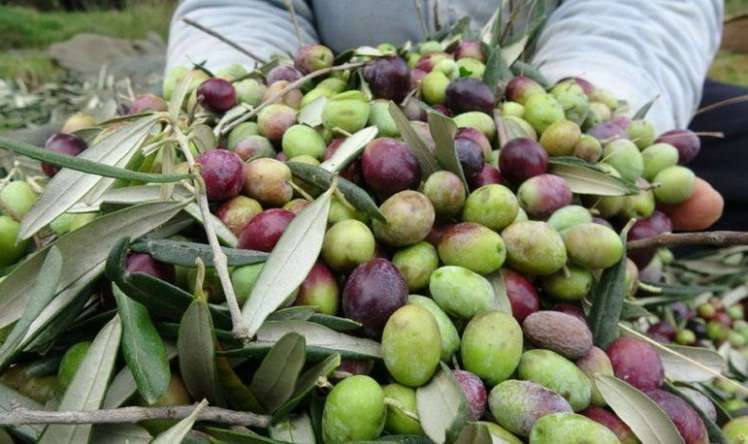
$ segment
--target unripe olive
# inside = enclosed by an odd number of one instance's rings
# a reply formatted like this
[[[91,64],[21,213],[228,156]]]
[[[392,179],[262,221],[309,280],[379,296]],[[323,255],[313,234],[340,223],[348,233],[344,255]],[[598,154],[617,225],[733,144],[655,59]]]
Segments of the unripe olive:
[[[503,264],[506,258],[506,251],[501,237],[495,232],[482,225],[474,223],[458,223],[447,228],[438,244],[439,258],[447,265],[457,265],[478,273],[485,274],[491,273],[499,269]]]
[[[405,305],[393,313],[389,318],[384,328],[381,341],[383,360],[391,376],[398,382],[406,386],[417,387],[426,383],[431,377],[439,364],[441,353],[441,338],[436,320],[429,310],[417,305]]]
[[[13,181],[8,183],[0,191],[0,210],[19,221],[25,216],[38,199],[38,195],[26,181]]]
[[[478,315],[471,319],[463,333],[461,349],[462,361],[465,369],[475,374],[485,381],[489,386],[493,386],[510,377],[519,364],[523,345],[523,336],[521,328],[515,319],[510,315],[496,311],[490,311]]]
[[[553,123],[544,130],[540,138],[540,143],[546,150],[550,156],[568,156],[573,154],[581,136],[581,130],[577,124],[570,120],[560,120]]]
[[[363,375],[357,375],[343,379],[331,390],[325,401],[322,417],[322,431],[325,443],[342,443],[351,441],[372,440],[378,437],[384,426],[386,411],[384,401],[384,392],[377,382],[370,377]]]
[[[424,296],[416,295],[410,295],[408,298],[408,304],[412,304],[420,306],[428,310],[433,315],[439,330],[441,341],[441,361],[448,362],[454,353],[459,349],[460,343],[460,337],[452,321],[449,317],[439,306],[433,299]]]
[[[325,105],[323,109],[322,116],[323,123],[326,128],[331,129],[339,128],[350,133],[353,133],[363,128],[366,124],[369,118],[370,108],[369,104],[361,93],[357,91],[348,91],[336,95],[330,98]]]
[[[496,126],[493,118],[487,114],[479,111],[471,111],[456,115],[453,119],[458,128],[463,128],[467,127],[474,128],[480,131],[489,141],[494,140],[496,133]]]
[[[551,94],[534,94],[528,98],[524,105],[526,110],[523,115],[523,119],[530,123],[537,132],[542,133],[552,124],[565,118],[564,110],[559,102]]]
[[[629,139],[634,142],[639,149],[643,149],[653,144],[656,138],[655,129],[651,122],[643,119],[637,119],[631,121],[626,131]]]
[[[695,176],[692,170],[682,166],[672,166],[662,170],[655,176],[654,182],[660,185],[654,191],[654,195],[659,202],[670,204],[676,204],[684,201],[690,197],[694,190]]]
[[[502,231],[502,235],[507,251],[507,257],[510,267],[522,272],[537,275],[548,275],[560,270],[566,262],[567,255],[561,235],[547,223],[535,221],[525,221],[512,224]]]
[[[439,268],[430,275],[429,290],[433,298],[446,313],[452,316],[469,319],[478,313],[489,310],[493,307],[494,301],[493,288],[488,280],[482,276],[463,267],[447,265]]]
[[[392,400],[397,402],[397,406],[388,405],[385,425],[384,427],[386,431],[393,434],[414,435],[423,435],[423,431],[418,421],[402,411],[404,410],[413,415],[417,415],[417,406],[416,393],[414,389],[397,383],[392,383],[383,387],[385,400]]]
[[[462,214],[462,220],[466,222],[474,222],[485,226],[496,231],[500,231],[510,224],[516,219],[519,208],[519,203],[516,197],[509,188],[502,185],[494,184],[490,184],[481,187],[472,192],[467,199]]]
[[[374,257],[375,249],[375,242],[373,234],[365,224],[357,220],[348,219],[337,223],[329,228],[325,236],[321,254],[325,261],[329,266],[337,271],[346,271],[352,269],[357,265],[368,261]]]
[[[326,143],[315,129],[305,125],[298,124],[292,126],[285,131],[282,138],[282,143],[283,153],[290,158],[303,155],[308,155],[321,160],[326,150]]]
[[[421,90],[423,98],[428,104],[440,104],[446,102],[446,91],[449,84],[450,80],[442,71],[435,70],[428,73],[423,79],[421,85]]]
[[[466,192],[465,187],[461,179],[455,174],[445,170],[435,172],[428,177],[421,188],[422,193],[430,200],[434,208],[436,215],[442,218],[451,218],[457,215],[462,210],[466,197]]]
[[[643,177],[649,181],[653,181],[656,175],[664,169],[678,164],[678,150],[674,147],[666,143],[658,143],[649,146],[642,151],[643,165],[644,163]]]
[[[423,241],[397,251],[392,258],[392,262],[399,270],[406,282],[410,291],[418,290],[427,286],[431,275],[439,266],[439,257],[435,248],[427,242]]]
[[[605,145],[604,154],[606,163],[614,167],[620,174],[623,179],[631,181],[635,181],[643,173],[644,167],[642,156],[637,146],[632,142],[626,139],[617,139]]]
[[[563,236],[567,251],[570,259],[581,266],[593,269],[602,269],[610,267],[620,260],[624,252],[623,245],[618,234],[608,227],[594,223],[584,223],[570,228],[564,232]]]

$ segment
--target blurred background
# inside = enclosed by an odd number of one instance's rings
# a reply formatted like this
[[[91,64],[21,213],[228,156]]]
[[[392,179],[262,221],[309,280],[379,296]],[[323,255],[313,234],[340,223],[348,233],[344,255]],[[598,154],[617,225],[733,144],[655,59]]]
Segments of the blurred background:
[[[177,3],[171,0],[0,0],[0,132],[15,129],[27,129],[50,124],[85,104],[90,105],[91,92],[104,89],[115,90],[115,95],[127,95],[131,89],[138,93],[146,91],[159,92],[165,47],[170,17]],[[710,77],[729,83],[748,85],[748,0],[726,0],[727,18],[722,48],[710,72]],[[114,82],[126,78],[126,84]]]

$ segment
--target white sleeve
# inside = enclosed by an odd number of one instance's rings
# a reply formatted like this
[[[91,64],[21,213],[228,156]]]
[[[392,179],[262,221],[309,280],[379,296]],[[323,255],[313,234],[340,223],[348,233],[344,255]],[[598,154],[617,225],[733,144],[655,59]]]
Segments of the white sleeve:
[[[619,98],[629,100],[631,113],[656,96],[660,96],[647,116],[659,131],[687,126],[699,102],[707,70],[719,46],[723,13],[723,1],[717,0],[567,0],[553,13],[540,37],[534,62],[540,64],[541,71],[553,82],[568,76],[583,77],[598,86],[610,91]]]
[[[237,63],[251,68],[255,64],[252,59],[224,43],[181,21],[181,17],[187,17],[200,24],[247,48],[254,54],[267,60],[273,55],[283,53],[293,56],[299,46],[291,17],[284,0],[183,0],[178,7],[172,19],[169,39],[167,59],[167,69],[179,65],[186,65],[207,60],[207,68],[215,68]],[[304,44],[311,43],[318,39],[313,26],[313,14],[307,3],[302,0],[293,0],[302,39]]]

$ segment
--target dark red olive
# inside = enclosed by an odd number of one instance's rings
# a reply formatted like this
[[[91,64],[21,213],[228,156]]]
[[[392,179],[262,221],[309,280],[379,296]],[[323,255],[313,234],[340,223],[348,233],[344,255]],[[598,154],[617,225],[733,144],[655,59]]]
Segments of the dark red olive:
[[[462,113],[472,111],[480,111],[488,114],[492,113],[496,98],[494,93],[491,88],[480,80],[470,77],[458,78],[450,82],[446,90],[446,105],[456,113]]]
[[[607,121],[599,124],[587,131],[588,134],[596,138],[602,142],[608,142],[618,138],[626,138],[626,130],[617,124],[611,121]]]
[[[547,171],[548,163],[548,155],[545,149],[534,140],[527,138],[517,138],[507,142],[500,152],[499,161],[499,170],[503,176],[513,183],[518,184],[531,177],[543,174]]]
[[[476,189],[489,184],[504,184],[504,179],[498,169],[488,164],[484,164],[482,170],[477,174],[472,176],[468,179],[471,189]]]
[[[288,225],[295,216],[292,212],[282,209],[274,208],[266,210],[255,216],[242,228],[239,238],[238,247],[242,249],[248,249],[269,252],[273,249]]]
[[[456,152],[464,173],[467,178],[469,178],[480,173],[485,162],[482,149],[481,149],[480,145],[471,139],[463,137],[456,137],[454,143]]]
[[[361,183],[361,160],[357,158],[354,160],[341,171],[340,175],[344,178],[352,182],[357,183]],[[324,160],[330,159],[345,140],[345,138],[333,138],[328,145],[324,154]]]
[[[469,419],[472,421],[477,421],[482,417],[486,410],[487,402],[487,393],[485,385],[477,375],[465,370],[454,370],[452,373],[457,382],[461,387],[467,401],[469,413]]]
[[[648,327],[647,334],[654,339],[660,342],[668,343],[673,341],[677,332],[674,326],[668,322],[664,321],[660,321]]]
[[[382,199],[407,189],[414,189],[419,185],[421,178],[421,170],[416,158],[407,146],[401,141],[391,138],[378,138],[371,141],[364,150],[361,161],[363,179],[370,188]]]
[[[655,143],[667,143],[673,146],[678,150],[679,156],[679,164],[689,164],[698,154],[701,147],[701,143],[699,137],[693,132],[687,129],[677,129],[663,133],[656,139]]]
[[[219,201],[223,201],[238,195],[244,185],[245,179],[243,172],[244,164],[241,159],[236,153],[227,150],[217,149],[204,152],[195,160],[200,166],[200,172],[206,186],[207,195],[210,200]]]
[[[55,152],[69,155],[76,156],[88,147],[85,141],[76,135],[63,133],[56,133],[49,138],[45,144],[45,149]],[[48,163],[42,162],[41,166],[44,173],[49,177],[53,177],[59,171],[60,167]]]
[[[375,98],[388,99],[399,103],[404,99],[410,88],[410,71],[404,60],[397,56],[384,57],[377,58],[367,63],[363,70],[363,74],[364,78],[368,83]]]
[[[175,279],[175,270],[172,265],[156,261],[153,257],[146,253],[131,253],[127,255],[126,264],[126,271],[129,273],[144,273],[168,282],[173,283]]]
[[[512,313],[515,318],[520,323],[529,315],[536,312],[540,309],[540,300],[535,286],[525,277],[521,274],[509,269],[503,269],[502,273],[508,298],[512,309]]]
[[[211,78],[201,83],[197,90],[197,97],[198,101],[202,106],[210,111],[218,113],[222,113],[227,111],[236,105],[236,92],[234,87],[231,83],[224,79],[218,78]]]
[[[454,51],[454,58],[458,60],[467,57],[472,58],[485,62],[486,58],[483,52],[481,42],[478,40],[462,40],[457,46]]]

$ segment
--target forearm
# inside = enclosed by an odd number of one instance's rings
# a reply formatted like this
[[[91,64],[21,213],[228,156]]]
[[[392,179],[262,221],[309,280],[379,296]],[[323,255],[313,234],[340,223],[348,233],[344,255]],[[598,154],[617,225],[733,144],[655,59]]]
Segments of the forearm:
[[[187,17],[248,49],[265,60],[276,54],[294,54],[299,46],[292,20],[283,0],[184,0],[179,5],[172,19],[168,48],[167,69],[179,65],[188,65],[192,62],[207,61],[207,67],[214,68],[236,63],[249,67],[254,66],[255,62],[249,57],[220,41],[184,23],[180,18]],[[302,40],[304,44],[316,41],[316,33],[313,26],[313,15],[308,5],[303,0],[294,0],[294,6]]]
[[[580,76],[628,101],[633,112],[646,102],[660,95],[648,115],[659,131],[687,125],[698,105],[706,72],[719,45],[723,10],[722,0],[661,0],[612,2],[608,0],[567,0],[555,11],[540,38],[535,61],[552,81],[569,76]]]

